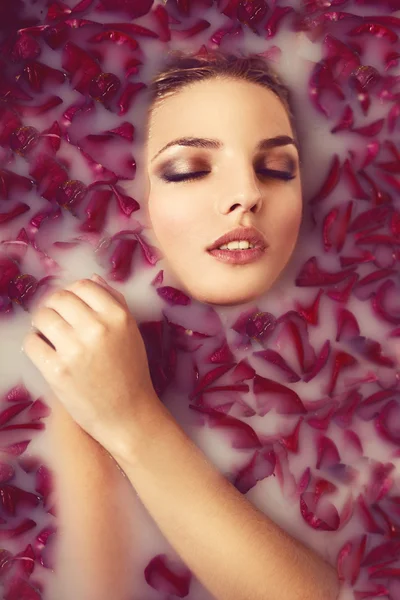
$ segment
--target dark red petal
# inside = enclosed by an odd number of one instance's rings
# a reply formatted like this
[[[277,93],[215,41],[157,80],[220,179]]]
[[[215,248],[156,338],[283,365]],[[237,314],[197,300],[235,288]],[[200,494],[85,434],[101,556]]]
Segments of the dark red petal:
[[[344,270],[334,273],[330,273],[322,270],[318,265],[317,258],[312,256],[304,265],[296,280],[296,285],[300,287],[318,286],[335,284],[343,281],[350,275],[354,273],[353,269]]]
[[[355,432],[350,430],[346,430],[344,433],[344,436],[351,447],[357,451],[360,455],[363,455],[363,449],[362,444],[359,437]]]
[[[224,340],[223,344],[215,350],[212,353],[207,360],[207,361],[215,364],[232,363],[236,360],[226,340]]]
[[[0,255],[0,294],[6,294],[8,290],[9,285],[12,280],[19,275],[20,271],[18,265],[15,261],[4,255]]]
[[[360,199],[368,200],[369,196],[363,189],[356,175],[352,165],[348,158],[346,159],[343,165],[343,173],[347,179],[350,185],[350,189],[352,193],[352,197]]]
[[[75,89],[84,94],[88,93],[90,84],[93,79],[101,73],[101,69],[97,61],[93,58],[84,50],[69,40],[63,49],[62,67],[70,74],[74,89]]]
[[[344,400],[339,407],[335,412],[332,420],[338,425],[343,428],[351,427],[352,425],[354,413],[359,406],[362,399],[362,395],[356,390],[352,390],[345,394]],[[350,443],[356,444],[359,440],[355,433],[356,439],[351,438]],[[345,434],[349,433],[349,432],[345,432]],[[355,432],[350,432],[352,434]]]
[[[155,247],[149,244],[142,235],[137,235],[137,238],[141,247],[143,255],[149,265],[155,265],[161,258],[161,252]]]
[[[380,119],[374,122],[364,126],[357,128],[353,128],[351,132],[356,133],[364,137],[374,137],[378,135],[381,131],[384,125],[385,119]]]
[[[330,355],[330,343],[328,339],[324,343],[312,369],[309,370],[303,377],[303,381],[308,382],[318,375],[319,373],[324,367],[326,365]]]
[[[134,36],[141,35],[145,37],[158,38],[159,36],[154,32],[141,25],[133,23],[119,22],[115,23],[113,22],[111,23],[107,23],[103,25],[104,28],[121,31]]]
[[[315,505],[314,494],[310,492],[306,492],[300,495],[300,510],[303,518],[313,529],[325,531],[334,531],[338,529],[340,524],[340,519],[336,509],[331,503],[326,501],[324,506],[318,505],[318,509]]]
[[[111,102],[120,89],[121,83],[117,76],[112,73],[107,73],[101,72],[89,82],[88,93],[93,99],[104,104],[105,108],[109,108]]]
[[[340,456],[337,447],[333,441],[329,438],[325,436],[319,436],[317,444],[317,449],[318,453],[316,467],[317,469],[324,468],[334,465],[340,462]]]
[[[146,88],[146,84],[139,82],[128,82],[125,87],[120,97],[118,102],[119,110],[118,114],[121,116],[127,113],[131,107],[137,95],[142,89]]]
[[[389,28],[382,25],[371,22],[364,22],[363,24],[350,30],[351,31],[347,34],[351,36],[356,36],[360,35],[367,34],[374,36],[378,38],[387,37],[391,43],[395,43],[398,39],[397,35],[394,31]]]
[[[15,475],[15,471],[13,467],[11,465],[6,463],[0,462],[0,483],[4,483],[10,481]]]
[[[308,410],[312,410],[315,414],[307,419],[307,423],[309,426],[319,430],[327,430],[332,420],[332,416],[336,409],[338,404],[337,402],[330,401],[324,406],[318,409],[313,410],[312,404],[311,406],[307,406]]]
[[[322,288],[317,294],[314,300],[310,306],[306,307],[302,306],[297,301],[296,306],[296,310],[306,321],[312,325],[319,325],[319,314],[318,316],[320,300],[323,293]]]
[[[30,117],[36,117],[44,114],[54,108],[62,104],[63,100],[58,96],[51,96],[41,104],[36,106],[29,105],[25,105],[14,103],[14,108],[21,116]]]
[[[271,349],[267,349],[267,350],[255,352],[253,354],[261,358],[274,365],[283,372],[287,382],[292,383],[299,381],[301,379],[298,375],[287,363],[279,353]]]
[[[366,503],[364,498],[362,494],[359,494],[357,501],[357,505],[366,531],[370,533],[376,533],[382,535],[384,533],[380,526],[376,522],[369,508]]]
[[[398,316],[394,314],[389,313],[385,305],[388,301],[387,300],[387,296],[390,295],[390,291],[396,298],[396,284],[390,279],[382,284],[376,292],[375,296],[372,299],[372,306],[376,314],[388,322],[396,325],[400,325],[400,315]]]
[[[37,399],[31,406],[27,412],[27,417],[32,421],[39,420],[37,419],[45,418],[51,414],[51,410],[49,406],[42,401],[41,399]]]
[[[45,64],[37,61],[29,61],[26,65],[23,71],[23,76],[33,91],[37,92],[41,92],[45,86],[51,86],[63,84],[66,78],[66,74],[57,69],[52,68]]]
[[[163,283],[164,275],[163,276],[164,272],[163,270],[160,270],[156,276],[151,283],[154,287],[158,287],[159,286]]]
[[[400,430],[399,411],[400,407],[398,402],[394,400],[390,400],[383,408],[375,420],[375,427],[379,436],[396,445],[400,445]]]
[[[18,402],[0,412],[0,428],[7,423],[33,403],[31,402]]]
[[[119,31],[108,29],[92,36],[88,41],[92,43],[100,43],[104,41],[109,41],[114,42],[119,45],[126,45],[129,49],[133,51],[137,49],[138,45],[137,41],[126,33]]]
[[[42,596],[39,589],[34,587],[27,581],[17,576],[7,582],[4,592],[3,600],[42,600]]]
[[[191,299],[185,294],[181,291],[177,289],[170,286],[163,286],[156,289],[158,295],[170,305],[183,305],[185,306],[191,304]]]
[[[30,208],[27,204],[20,202],[13,209],[7,212],[1,213],[0,214],[0,225],[5,224],[3,223],[9,222],[21,215],[30,210]]]
[[[254,380],[253,389],[256,399],[259,416],[263,416],[268,413],[271,409],[275,409],[277,414],[303,414],[307,412],[298,394],[293,390],[275,381],[255,375]]]
[[[279,27],[281,22],[286,15],[290,13],[294,10],[292,6],[286,6],[282,7],[277,5],[273,10],[266,23],[264,27],[266,32],[266,38],[271,38],[275,36]]]
[[[353,314],[347,309],[344,308],[340,310],[338,318],[338,326],[336,338],[336,341],[339,341],[343,338],[344,341],[360,336],[360,329],[357,320]]]
[[[115,249],[110,258],[112,269],[109,274],[110,278],[115,281],[125,281],[130,277],[132,270],[132,263],[134,251],[138,243],[136,239],[123,239],[118,241]]]
[[[242,359],[237,365],[232,373],[231,377],[234,383],[238,383],[246,380],[251,379],[255,376],[256,372],[248,363],[246,359]]]
[[[40,135],[38,130],[33,127],[27,126],[19,127],[12,132],[10,136],[10,146],[13,151],[22,156],[26,156],[37,144],[39,140]]]
[[[364,161],[361,167],[361,169],[365,169],[366,167],[372,163],[378,154],[380,149],[380,142],[378,141],[371,141],[366,145],[367,150]]]
[[[298,496],[302,495],[307,489],[309,485],[311,478],[311,472],[310,467],[307,467],[302,475],[299,479],[296,492]]]
[[[106,220],[107,212],[113,193],[111,190],[93,190],[90,200],[85,210],[87,217],[85,221],[80,226],[80,231],[87,231],[98,232],[102,231]]]
[[[8,295],[11,301],[15,302],[21,306],[26,310],[34,296],[38,287],[38,282],[36,278],[31,275],[23,274],[25,275],[19,275],[9,284],[8,289]]]
[[[243,494],[245,494],[256,485],[258,481],[261,481],[274,473],[276,462],[276,456],[272,447],[266,448],[256,450],[249,462],[237,472],[233,485]]]
[[[145,568],[144,573],[146,581],[151,587],[164,594],[176,596],[181,598],[186,597],[189,593],[192,575],[190,570],[182,564],[178,564],[169,559],[164,553],[153,558]]]
[[[400,552],[400,541],[391,540],[380,544],[370,551],[364,559],[361,566],[367,566],[392,560],[396,559]]]
[[[373,225],[377,225],[381,226],[385,224],[388,220],[388,218],[392,212],[392,208],[390,206],[382,205],[367,210],[362,212],[354,219],[349,228],[349,231],[359,231],[367,228]]]
[[[161,42],[168,42],[171,38],[171,34],[169,26],[169,15],[164,6],[158,4],[155,9],[153,9],[152,13],[157,21],[160,28],[160,33],[159,38]]]
[[[338,377],[341,371],[344,369],[350,368],[359,363],[353,356],[343,351],[339,350],[335,352],[334,358],[334,362],[331,380],[327,392],[331,397],[335,389]]]
[[[335,154],[332,160],[329,172],[322,186],[315,196],[310,200],[310,204],[314,204],[324,199],[331,194],[339,182],[341,169],[339,156]]]
[[[122,124],[115,128],[107,131],[104,133],[108,134],[112,134],[116,136],[118,136],[129,141],[129,142],[133,142],[134,138],[134,133],[135,129],[132,123],[127,122],[123,122]]]
[[[37,507],[40,501],[40,497],[15,486],[8,484],[0,484],[0,503],[3,510],[9,515],[15,516],[18,509],[19,509],[20,505],[33,507]]]
[[[119,186],[110,186],[115,195],[120,209],[125,215],[130,216],[134,212],[140,209],[140,204],[133,198],[122,192]]]
[[[354,123],[354,114],[352,108],[347,104],[338,123],[331,129],[331,133],[336,133],[339,131],[348,130],[352,128]]]
[[[239,449],[248,449],[261,447],[262,445],[257,435],[251,426],[244,422],[236,418],[216,410],[215,409],[202,406],[197,406],[190,404],[189,408],[206,415],[211,428],[221,428],[223,429],[232,430],[232,436],[231,440],[232,448]]]
[[[233,365],[229,364],[230,365],[222,365],[214,368],[207,372],[200,380],[195,387],[193,391],[190,395],[190,399],[194,398],[194,397],[202,392],[205,388],[209,386],[225,374],[230,370],[231,370]]]
[[[108,12],[115,12],[123,14],[129,17],[131,20],[136,19],[145,15],[149,12],[153,4],[154,0],[101,0],[96,9]]]
[[[299,445],[299,438],[300,428],[304,418],[300,417],[292,433],[281,438],[281,442],[289,452],[297,453]],[[306,490],[301,490],[304,491]]]
[[[252,308],[249,311],[243,312],[232,326],[232,329],[242,335],[260,342],[264,342],[271,335],[275,328],[276,324],[276,319],[271,313],[254,311]]]
[[[14,45],[11,51],[11,57],[13,61],[23,61],[31,59],[36,59],[41,53],[41,47],[37,40],[26,32],[20,32]]]

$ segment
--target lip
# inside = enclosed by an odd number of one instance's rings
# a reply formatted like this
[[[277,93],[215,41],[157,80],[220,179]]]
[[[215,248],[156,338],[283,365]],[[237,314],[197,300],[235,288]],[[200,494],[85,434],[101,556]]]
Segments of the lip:
[[[217,250],[220,246],[236,240],[241,241],[248,241],[258,250],[264,250],[268,247],[266,241],[264,237],[256,228],[252,227],[248,228],[244,227],[240,227],[231,231],[217,239],[207,250],[209,252]],[[234,252],[240,252],[239,250]],[[249,253],[249,250],[245,251]]]
[[[235,264],[240,265],[251,263],[256,261],[260,259],[265,253],[265,249],[254,247],[256,248],[241,250],[233,250],[235,251],[215,249],[209,251],[209,254],[215,258],[219,261],[229,264]]]

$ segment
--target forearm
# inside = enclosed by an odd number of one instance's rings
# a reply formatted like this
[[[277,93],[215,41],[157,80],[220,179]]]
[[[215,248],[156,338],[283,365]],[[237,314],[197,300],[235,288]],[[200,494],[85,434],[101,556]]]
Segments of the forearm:
[[[162,532],[197,578],[217,600],[336,600],[339,590],[335,570],[320,557],[291,537],[251,504],[227,479],[223,477],[178,425],[164,406],[160,404],[159,415],[126,428],[126,440],[135,440],[134,444],[127,442],[117,459],[142,501]]]
[[[119,600],[131,599],[134,585],[132,578],[132,561],[136,548],[132,536],[133,522],[130,518],[129,502],[123,503],[129,496],[130,485],[120,472],[115,462],[106,451],[77,425],[59,402],[54,401],[48,429],[49,443],[51,450],[51,465],[55,473],[55,490],[58,527],[54,573],[50,586],[48,597],[60,600],[108,600],[112,598]]]

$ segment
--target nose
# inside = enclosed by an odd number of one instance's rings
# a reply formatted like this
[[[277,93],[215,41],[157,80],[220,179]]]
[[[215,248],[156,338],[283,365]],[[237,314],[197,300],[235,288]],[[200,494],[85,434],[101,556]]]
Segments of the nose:
[[[259,211],[262,205],[262,196],[255,172],[252,167],[231,165],[228,173],[224,175],[224,181],[222,185],[223,192],[219,198],[219,209],[222,214],[227,214],[234,211],[241,212],[251,212],[255,213]]]

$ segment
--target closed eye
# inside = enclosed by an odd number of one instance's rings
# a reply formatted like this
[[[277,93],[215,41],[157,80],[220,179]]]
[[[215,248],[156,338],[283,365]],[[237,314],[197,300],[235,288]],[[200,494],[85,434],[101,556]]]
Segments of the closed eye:
[[[209,174],[209,171],[201,171],[197,172],[188,173],[180,174],[164,174],[162,177],[163,180],[168,183],[173,182],[186,182],[199,179]],[[256,173],[261,173],[264,177],[282,180],[287,181],[294,179],[296,177],[292,172],[269,169],[259,169]]]

